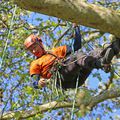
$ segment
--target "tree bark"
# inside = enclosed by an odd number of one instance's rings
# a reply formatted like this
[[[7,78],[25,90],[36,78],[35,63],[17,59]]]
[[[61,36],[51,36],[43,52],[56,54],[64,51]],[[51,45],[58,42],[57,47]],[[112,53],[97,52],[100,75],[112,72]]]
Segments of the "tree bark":
[[[120,35],[120,13],[116,11],[105,8],[101,6],[93,5],[95,4],[90,4],[83,2],[80,0],[14,0],[19,6],[27,10],[33,11],[35,12],[39,12],[39,13],[60,18],[67,21],[78,23],[78,24],[93,28],[98,29],[101,31],[106,33],[107,32],[116,35],[118,38]]]

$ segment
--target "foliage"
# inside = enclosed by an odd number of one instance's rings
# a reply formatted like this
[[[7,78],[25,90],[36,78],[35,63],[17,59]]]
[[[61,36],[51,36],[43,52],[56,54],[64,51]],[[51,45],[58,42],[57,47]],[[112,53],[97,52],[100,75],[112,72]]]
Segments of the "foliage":
[[[0,61],[1,59],[0,66],[0,86],[3,90],[3,102],[0,109],[2,116],[6,112],[10,111],[29,110],[33,108],[37,110],[39,105],[55,100],[59,101],[63,101],[66,97],[61,92],[61,90],[57,90],[54,86],[50,84],[47,88],[39,90],[34,90],[31,85],[32,81],[29,76],[29,63],[33,60],[33,56],[25,51],[23,44],[24,40],[29,34],[34,33],[39,34],[44,41],[43,41],[45,45],[46,49],[52,48],[53,46],[66,30],[71,27],[71,23],[55,18],[34,13],[21,9],[13,4],[13,1],[2,0],[0,3]],[[120,72],[119,67],[116,62],[113,66],[113,71],[116,71],[117,74],[114,73],[114,76],[109,76],[112,74],[107,74],[107,77],[97,70],[89,77],[85,85],[94,92],[93,96],[103,91],[119,84],[119,76]],[[89,118],[94,118],[98,119],[107,114],[106,118],[108,117],[113,118],[112,114],[114,110],[118,110],[120,105],[119,102],[119,98],[111,99],[111,101],[106,101],[102,103],[97,105],[91,113],[88,113],[84,119]],[[109,34],[103,34],[101,35],[100,31],[97,31],[99,33],[97,37],[91,40],[87,43],[85,42],[85,38],[89,38],[90,34],[96,33],[95,29],[88,28],[84,26],[81,26],[81,31],[83,38],[84,45],[82,49],[86,52],[88,52],[93,49],[99,46],[99,47],[106,42],[109,42],[108,38]],[[71,109],[65,108],[66,109],[51,110],[44,114],[38,114],[35,116],[28,118],[29,120],[36,119],[56,119],[56,117],[62,119],[69,119],[70,115]],[[114,2],[103,0],[98,2],[94,0],[96,4],[104,6],[109,8],[110,7],[119,10],[119,2]],[[65,34],[61,41],[56,45],[60,45],[67,44],[72,45],[73,41],[71,34],[73,34],[74,30],[70,30],[67,34]],[[95,89],[89,83],[93,78],[97,81]],[[80,113],[77,112],[75,118],[82,117]],[[19,112],[17,112],[15,116],[19,120]],[[106,83],[112,78],[110,85]],[[120,115],[115,114],[116,119]],[[100,88],[100,84],[102,84],[101,86]]]

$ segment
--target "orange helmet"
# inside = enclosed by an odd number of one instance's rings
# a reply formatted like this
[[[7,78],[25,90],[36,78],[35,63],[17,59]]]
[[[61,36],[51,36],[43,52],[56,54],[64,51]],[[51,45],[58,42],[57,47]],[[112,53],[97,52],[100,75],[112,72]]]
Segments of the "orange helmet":
[[[42,41],[39,37],[32,34],[25,40],[24,44],[26,49],[28,50],[36,56],[39,57],[41,57],[45,52],[42,42]]]

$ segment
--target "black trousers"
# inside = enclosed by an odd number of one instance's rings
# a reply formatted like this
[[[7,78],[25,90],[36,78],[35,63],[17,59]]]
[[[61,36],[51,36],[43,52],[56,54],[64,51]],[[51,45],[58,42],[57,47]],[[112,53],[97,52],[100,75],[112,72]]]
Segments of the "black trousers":
[[[85,81],[90,74],[93,69],[96,68],[97,68],[96,63],[101,57],[101,52],[102,50],[100,49],[96,49],[98,50],[91,51],[89,55],[86,55],[86,54],[79,51],[76,51],[73,56],[71,53],[71,55],[67,57],[65,61],[63,61],[63,65],[62,66],[59,70],[60,75],[61,73],[61,78],[59,77],[57,77],[58,81],[57,79],[57,83],[59,86],[61,81],[62,85],[62,88],[66,89],[69,88],[75,88],[76,86],[77,78],[79,78],[78,82],[78,86],[81,86]]]
[[[66,89],[69,88],[75,88],[76,86],[77,78],[79,78],[78,82],[78,86],[81,86],[85,81],[90,74],[94,68],[98,68],[96,69],[102,68],[101,63],[104,64],[109,64],[114,56],[119,54],[120,50],[120,38],[116,38],[116,40],[112,42],[109,46],[104,49],[96,49],[90,52],[88,55],[82,52],[80,52],[77,48],[77,51],[73,54],[75,55],[71,55],[62,63],[66,65],[62,65],[61,69],[59,69],[59,72],[61,75],[62,76],[61,79],[58,76],[57,79],[58,79],[57,82],[58,86],[60,83],[60,79],[62,84],[62,88]],[[108,53],[109,49],[108,51],[109,47],[114,52]],[[107,56],[109,56],[110,59],[106,61]],[[78,48],[79,48],[79,46],[75,47]]]

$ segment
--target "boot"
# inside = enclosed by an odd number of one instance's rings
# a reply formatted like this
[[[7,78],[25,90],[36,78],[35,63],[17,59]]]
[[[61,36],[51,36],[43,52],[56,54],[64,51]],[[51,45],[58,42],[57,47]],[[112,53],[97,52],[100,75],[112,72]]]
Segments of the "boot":
[[[107,47],[101,52],[101,56],[104,56],[105,55],[107,50],[110,48],[113,50],[114,54],[114,56],[118,55],[120,51],[120,38],[116,38],[116,40],[114,41]]]
[[[93,67],[98,69],[101,68],[102,69],[103,67],[106,72],[110,70],[110,66],[111,60],[112,60],[114,56],[118,55],[120,51],[120,38],[116,38],[116,41],[112,42],[112,44],[107,47],[102,51],[100,56],[102,56],[98,59],[96,59],[93,65]]]
[[[116,38],[116,39],[111,45],[112,50],[113,49],[115,55],[118,55],[120,51],[120,38]]]
[[[103,68],[106,73],[110,72],[111,68],[111,65],[110,64],[112,59],[115,55],[113,49],[112,48],[108,48],[108,50],[107,48],[104,56],[100,58],[95,60],[95,62],[94,67],[98,69],[100,69],[101,68],[102,70]]]

